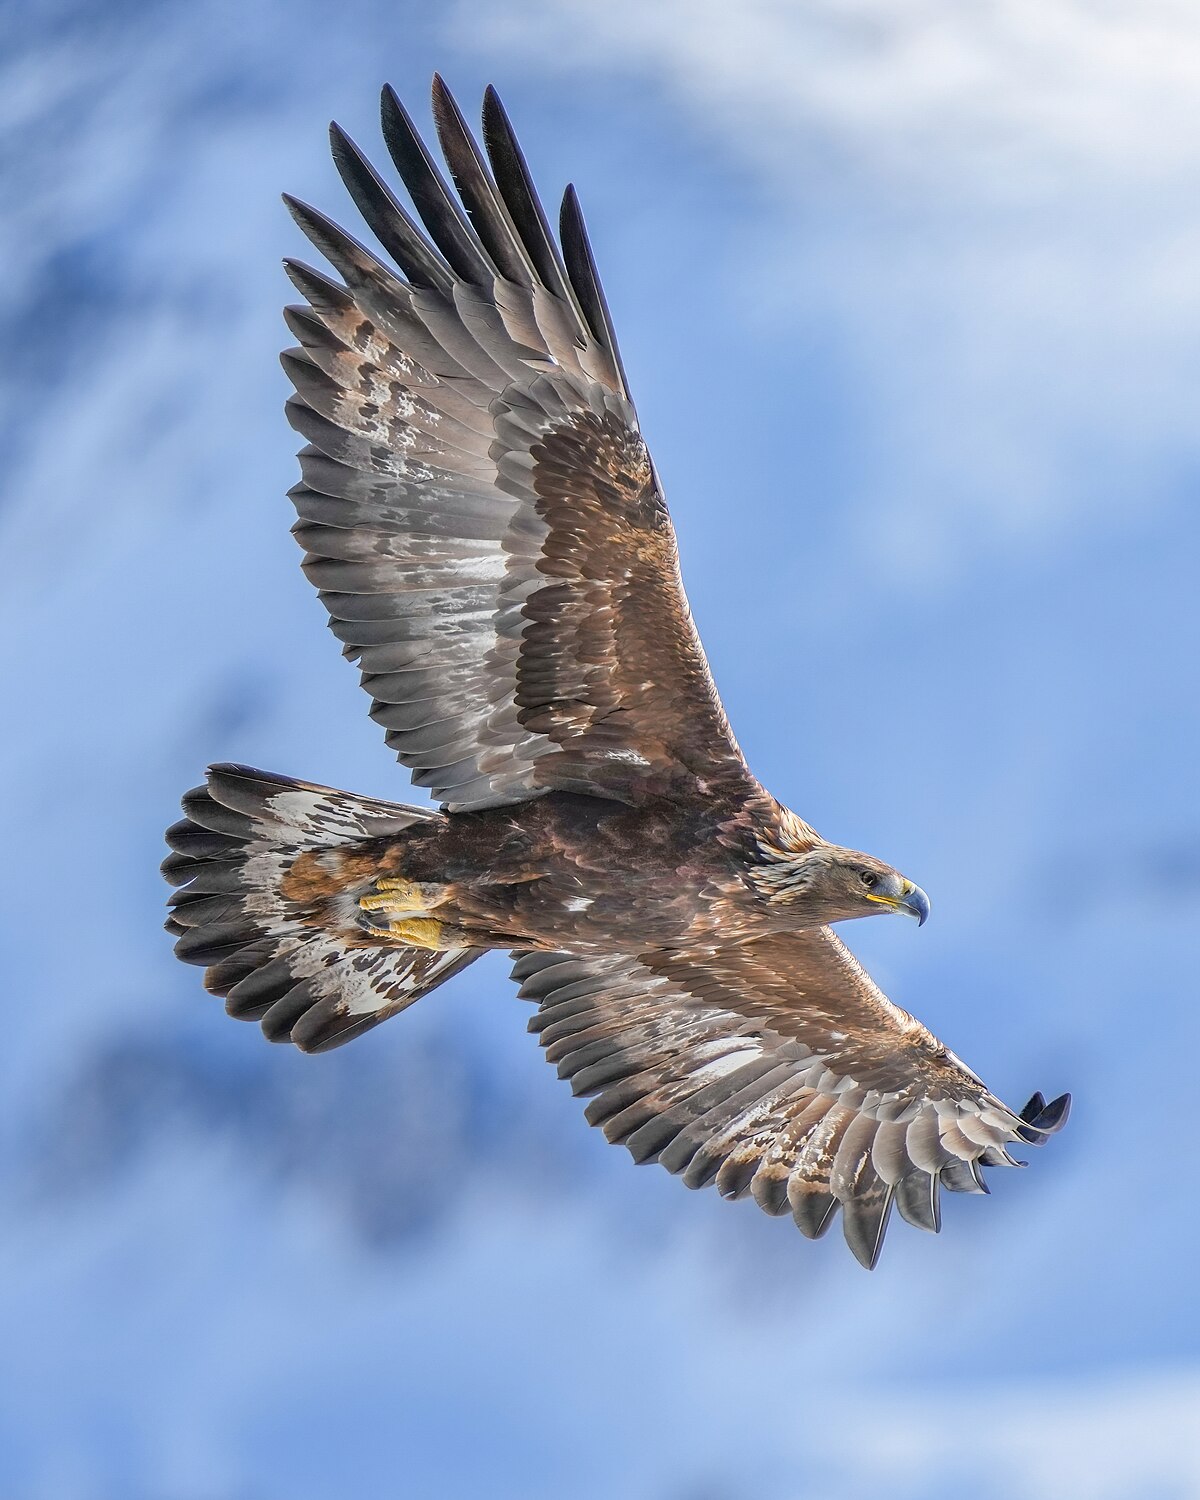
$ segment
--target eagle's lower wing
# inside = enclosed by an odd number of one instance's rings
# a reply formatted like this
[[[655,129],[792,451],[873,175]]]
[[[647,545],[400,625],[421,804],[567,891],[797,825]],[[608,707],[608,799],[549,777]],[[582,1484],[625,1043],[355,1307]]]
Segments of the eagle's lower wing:
[[[694,1188],[714,1182],[725,1197],[751,1195],[769,1214],[791,1213],[806,1236],[820,1235],[841,1207],[845,1236],[857,1259],[870,1268],[877,1258],[893,1201],[909,1222],[937,1231],[939,1184],[956,1191],[982,1191],[982,1165],[1015,1165],[1007,1146],[1019,1140],[1037,1143],[1065,1120],[1067,1096],[1049,1105],[1037,1094],[1018,1116],[918,1022],[888,1001],[837,937],[823,927],[717,948],[579,960],[567,954],[524,954],[512,971],[526,997],[541,1002],[531,1027],[576,1094],[593,1095],[586,1117],[641,1161],[657,1160]]]
[[[404,763],[452,809],[478,808],[563,789],[626,799],[751,780],[719,702],[681,587],[673,528],[635,416],[574,193],[563,201],[561,253],[550,233],[499,100],[489,91],[483,115],[490,170],[441,82],[435,80],[434,107],[443,148],[466,213],[439,174],[392,92],[385,90],[383,119],[389,147],[428,233],[423,235],[346,137],[333,128],[334,157],[360,210],[403,277],[314,210],[291,203],[299,224],[341,274],[343,286],[295,262],[288,269],[310,306],[287,310],[300,346],[283,359],[297,390],[288,415],[310,444],[301,454],[303,482],[293,490],[306,566],[374,703],[371,711]]]

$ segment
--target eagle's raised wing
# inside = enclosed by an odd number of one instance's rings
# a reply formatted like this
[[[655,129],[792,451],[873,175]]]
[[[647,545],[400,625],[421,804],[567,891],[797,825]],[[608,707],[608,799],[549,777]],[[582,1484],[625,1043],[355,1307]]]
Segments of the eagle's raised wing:
[[[1068,1095],[1049,1104],[1036,1094],[1018,1116],[918,1022],[890,1002],[828,927],[721,947],[586,959],[544,953],[520,955],[513,970],[525,996],[541,1003],[530,1027],[577,1094],[593,1096],[586,1117],[641,1161],[657,1160],[694,1188],[714,1182],[725,1197],[751,1195],[770,1214],[792,1213],[802,1233],[816,1238],[841,1207],[846,1240],[859,1261],[871,1268],[878,1256],[892,1202],[909,1222],[936,1231],[939,1227],[939,1184],[956,1191],[984,1191],[982,1165],[1016,1165],[1007,1147],[1018,1140],[1038,1144],[1067,1118]]]
[[[306,566],[374,703],[371,712],[414,777],[456,811],[525,799],[551,789],[600,793],[636,803],[644,795],[752,783],[717,696],[680,582],[673,528],[635,415],[577,202],[569,188],[563,204],[559,253],[499,100],[489,89],[483,115],[490,170],[440,79],[434,82],[434,111],[445,156],[466,214],[438,172],[393,92],[384,91],[383,126],[390,151],[428,233],[424,236],[350,141],[333,126],[334,158],[360,211],[404,278],[316,211],[291,201],[298,223],[342,275],[343,286],[296,262],[288,270],[310,305],[286,313],[301,346],[283,357],[298,394],[289,404],[290,420],[311,444],[301,454],[303,482],[292,491]]]

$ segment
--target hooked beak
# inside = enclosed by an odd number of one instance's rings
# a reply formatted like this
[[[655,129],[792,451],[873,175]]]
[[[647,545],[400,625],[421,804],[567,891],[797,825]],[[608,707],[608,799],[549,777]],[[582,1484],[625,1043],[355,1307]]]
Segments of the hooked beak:
[[[930,913],[930,901],[923,889],[906,880],[902,889],[903,894],[896,904],[897,910],[915,917],[919,925],[923,925]]]
[[[889,910],[914,917],[919,925],[923,925],[930,913],[930,902],[925,892],[909,880],[904,879],[901,886],[901,894],[897,896],[868,894],[867,899],[877,903]]]

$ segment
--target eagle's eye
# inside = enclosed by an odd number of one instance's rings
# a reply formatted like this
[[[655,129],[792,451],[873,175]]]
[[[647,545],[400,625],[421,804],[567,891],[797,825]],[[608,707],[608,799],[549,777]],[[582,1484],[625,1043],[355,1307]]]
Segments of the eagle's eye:
[[[876,874],[866,870],[860,871],[860,880],[865,887],[870,888],[875,886],[878,878]]]

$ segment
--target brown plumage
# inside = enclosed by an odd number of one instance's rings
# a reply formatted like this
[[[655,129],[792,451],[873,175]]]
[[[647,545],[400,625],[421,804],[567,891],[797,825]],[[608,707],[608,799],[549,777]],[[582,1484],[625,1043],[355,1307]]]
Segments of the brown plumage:
[[[391,90],[383,98],[383,134],[425,230],[421,231],[343,132],[332,126],[333,156],[358,207],[400,274],[311,208],[288,200],[297,221],[342,277],[340,283],[294,261],[287,268],[307,304],[286,310],[299,346],[282,356],[297,393],[287,415],[305,439],[294,532],[346,655],[357,663],[388,742],[443,808],[409,808],[228,765],[211,768],[206,786],[187,795],[163,872],[177,886],[168,927],[234,1016],[259,1019],[267,1036],[315,1052],[343,1043],[404,1008],[489,948],[513,949],[521,992],[540,1006],[530,1027],[610,1139],[700,1185],[792,1215],[805,1235],[821,1234],[840,1206],[848,1244],[863,1264],[874,1265],[892,1203],[914,1224],[938,1228],[938,1190],[983,1191],[982,1165],[1011,1164],[1014,1141],[1038,1143],[1066,1119],[1067,1097],[1013,1113],[919,1023],[884,998],[827,924],[887,910],[927,916],[925,893],[877,859],[827,843],[758,785],[732,736],[689,614],[663,491],[641,435],[575,194],[568,188],[556,245],[498,97],[487,91],[482,154],[443,83],[434,80],[434,112],[456,199]]]

